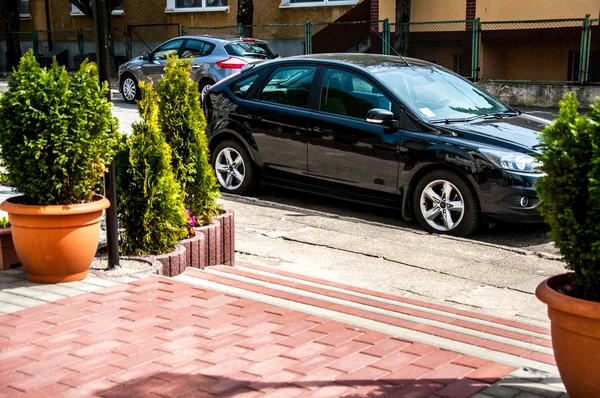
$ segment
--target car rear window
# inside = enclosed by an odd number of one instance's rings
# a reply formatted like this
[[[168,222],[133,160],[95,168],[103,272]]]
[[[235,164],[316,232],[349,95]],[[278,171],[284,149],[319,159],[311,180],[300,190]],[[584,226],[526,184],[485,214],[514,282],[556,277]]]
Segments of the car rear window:
[[[233,42],[235,43],[230,43],[224,46],[228,54],[232,56],[237,56],[242,57],[262,59],[273,59],[278,57],[277,53],[269,47],[268,43],[260,42]]]

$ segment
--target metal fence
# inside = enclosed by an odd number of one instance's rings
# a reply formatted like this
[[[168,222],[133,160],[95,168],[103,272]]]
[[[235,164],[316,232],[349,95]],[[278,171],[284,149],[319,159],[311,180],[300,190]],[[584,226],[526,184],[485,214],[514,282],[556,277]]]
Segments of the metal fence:
[[[581,62],[581,46],[585,19],[566,19],[562,20],[496,22],[482,22],[480,37],[481,42],[480,61],[481,68],[479,76],[481,80],[501,82],[540,83],[576,83],[580,82]]]
[[[477,21],[465,20],[458,21],[403,23],[391,24],[391,54],[397,54],[399,50],[410,57],[426,60],[443,66],[465,77],[472,77],[476,72],[476,65],[473,50],[477,43]],[[402,46],[403,39],[406,43]],[[402,47],[407,51],[401,51]]]
[[[600,84],[600,20],[587,17],[579,19],[520,21],[482,22],[478,19],[468,20],[390,24],[388,20],[322,23],[241,25],[215,27],[183,26],[174,24],[130,25],[125,29],[113,30],[114,56],[118,63],[153,49],[166,40],[176,36],[204,34],[252,37],[269,41],[271,46],[282,56],[289,56],[316,53],[337,53],[354,52],[378,54],[401,54],[430,61],[441,65],[475,81],[538,84]],[[77,30],[17,32],[20,38],[22,52],[31,47],[41,63],[48,63],[54,55],[59,62],[71,68],[77,68],[82,58],[95,59],[94,31],[81,29]],[[4,37],[0,36],[0,69],[6,65]]]
[[[49,66],[55,56],[58,63],[72,70],[77,69],[84,58],[95,61],[96,56],[95,33],[93,29],[80,29],[78,30],[40,30],[21,32],[14,32],[9,34],[18,36],[21,50],[24,55],[30,48],[41,65]],[[128,59],[127,49],[128,45],[126,30],[115,28],[112,34],[113,45],[112,50],[117,65]],[[6,60],[5,56],[6,46],[4,37],[0,37],[0,70],[6,70]]]

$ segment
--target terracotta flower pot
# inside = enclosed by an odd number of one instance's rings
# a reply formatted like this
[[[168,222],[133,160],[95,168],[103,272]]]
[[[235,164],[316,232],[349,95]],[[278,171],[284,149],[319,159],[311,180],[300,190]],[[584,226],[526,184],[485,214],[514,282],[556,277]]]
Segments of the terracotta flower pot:
[[[40,206],[19,204],[21,197],[11,198],[0,204],[0,209],[6,211],[9,215],[14,244],[18,257],[25,270],[29,281],[43,283],[54,283],[75,281],[83,279],[87,276],[89,267],[93,260],[98,244],[102,211],[110,206],[110,202],[104,197],[97,195],[92,202],[73,205],[58,205]]]
[[[548,279],[540,284],[536,291],[536,297],[548,305],[548,312],[551,323],[552,339],[555,357],[559,371],[570,398],[593,398],[600,397],[600,303],[573,298],[558,292],[554,288],[558,286],[568,278],[568,274],[561,274]]]

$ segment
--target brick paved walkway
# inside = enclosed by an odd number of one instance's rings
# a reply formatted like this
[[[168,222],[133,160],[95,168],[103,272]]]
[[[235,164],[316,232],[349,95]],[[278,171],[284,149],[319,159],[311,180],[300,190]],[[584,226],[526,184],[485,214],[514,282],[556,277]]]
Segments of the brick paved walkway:
[[[515,370],[509,366],[411,341],[336,321],[221,293],[162,278],[152,277],[20,311],[0,317],[0,396],[59,397],[84,396],[127,397],[156,395],[168,397],[181,396],[233,396],[240,397],[263,396],[326,396],[469,397]]]

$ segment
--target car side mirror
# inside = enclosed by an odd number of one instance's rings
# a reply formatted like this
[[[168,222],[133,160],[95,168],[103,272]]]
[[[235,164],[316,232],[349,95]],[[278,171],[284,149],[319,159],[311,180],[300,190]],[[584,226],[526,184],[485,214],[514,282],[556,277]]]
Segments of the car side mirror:
[[[367,122],[373,124],[378,124],[392,127],[394,120],[394,114],[390,111],[383,109],[379,108],[375,108],[368,111],[366,119]]]
[[[148,52],[144,52],[142,56],[142,59],[146,61],[150,60],[151,58],[150,54]]]

